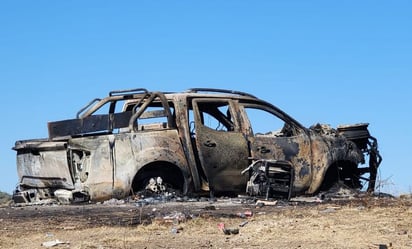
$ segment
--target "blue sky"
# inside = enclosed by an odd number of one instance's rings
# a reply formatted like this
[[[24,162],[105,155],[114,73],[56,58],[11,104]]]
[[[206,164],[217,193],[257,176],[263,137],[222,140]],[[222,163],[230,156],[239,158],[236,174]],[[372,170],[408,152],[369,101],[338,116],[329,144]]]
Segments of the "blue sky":
[[[110,90],[137,88],[143,87],[150,90],[179,91],[194,87],[224,88],[249,92],[278,106],[307,126],[320,122],[333,125],[368,122],[371,133],[378,139],[383,160],[380,170],[380,177],[385,191],[395,193],[412,192],[411,134],[412,32],[412,2],[406,1],[211,1],[0,1],[0,87],[2,95],[0,102],[3,110],[0,146],[0,190],[11,193],[18,182],[16,171],[15,152],[11,150],[16,140],[47,137],[47,122],[75,117],[77,111],[93,98],[106,96]]]

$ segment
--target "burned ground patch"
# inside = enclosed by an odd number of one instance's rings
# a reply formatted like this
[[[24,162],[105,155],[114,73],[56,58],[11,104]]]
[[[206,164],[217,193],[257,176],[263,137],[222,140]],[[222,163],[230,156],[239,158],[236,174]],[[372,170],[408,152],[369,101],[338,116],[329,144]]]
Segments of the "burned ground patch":
[[[1,208],[0,213],[1,228],[0,248],[46,248],[42,244],[46,242],[63,242],[55,247],[60,248],[182,248],[304,248],[410,248],[412,244],[412,200],[386,197],[359,197],[361,198],[320,200],[315,198],[286,201],[245,200],[241,198],[219,198],[214,202],[204,201],[168,202],[140,205],[135,202],[126,202],[115,200],[99,204],[71,205],[18,206]]]

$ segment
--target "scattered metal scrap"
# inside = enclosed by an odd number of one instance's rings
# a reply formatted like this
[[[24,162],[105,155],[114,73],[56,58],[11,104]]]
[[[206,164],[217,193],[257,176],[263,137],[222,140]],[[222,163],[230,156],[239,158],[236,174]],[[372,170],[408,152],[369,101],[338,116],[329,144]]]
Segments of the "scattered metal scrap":
[[[270,198],[281,198],[289,200],[292,195],[292,189],[294,176],[294,172],[293,168],[290,163],[286,161],[270,160],[258,160],[253,162],[250,166],[241,172],[242,174],[249,173],[251,176],[247,184],[246,189],[246,193],[252,196],[264,196],[267,200]]]

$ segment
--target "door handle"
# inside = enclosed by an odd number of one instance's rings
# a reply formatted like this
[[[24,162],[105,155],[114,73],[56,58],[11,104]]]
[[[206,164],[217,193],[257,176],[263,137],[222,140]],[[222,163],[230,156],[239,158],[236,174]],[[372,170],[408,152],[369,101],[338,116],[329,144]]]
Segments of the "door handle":
[[[216,143],[209,140],[208,139],[205,143],[204,141],[204,145],[208,147],[216,147]]]

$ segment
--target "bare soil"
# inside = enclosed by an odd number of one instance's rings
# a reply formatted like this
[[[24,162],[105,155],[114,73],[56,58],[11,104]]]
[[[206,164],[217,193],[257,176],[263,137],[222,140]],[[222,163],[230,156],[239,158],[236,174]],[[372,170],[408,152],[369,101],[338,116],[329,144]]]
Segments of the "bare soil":
[[[366,197],[339,201],[313,201],[269,202],[264,205],[253,202],[245,202],[238,199],[220,198],[215,202],[202,201],[192,202],[168,202],[141,206],[134,203],[112,202],[101,204],[25,206],[15,207],[9,206],[0,208],[0,248],[66,248],[246,248],[412,248],[412,199]]]

